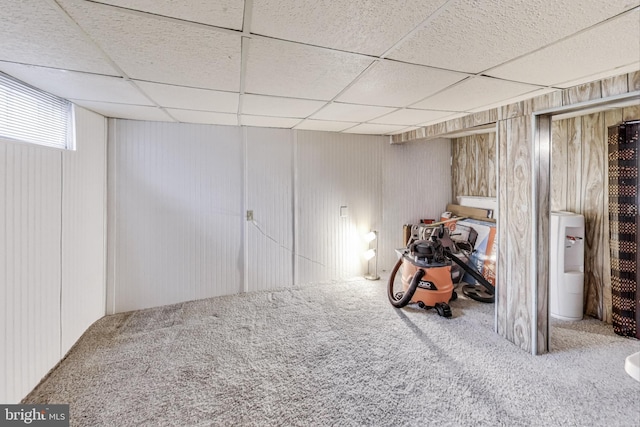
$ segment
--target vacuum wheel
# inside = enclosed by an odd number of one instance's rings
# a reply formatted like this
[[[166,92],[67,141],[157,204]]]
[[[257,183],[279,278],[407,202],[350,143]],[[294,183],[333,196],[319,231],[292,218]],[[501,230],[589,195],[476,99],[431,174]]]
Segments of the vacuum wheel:
[[[454,301],[457,300],[458,296],[457,292],[455,291],[453,291],[451,296],[450,301]]]
[[[478,285],[471,285],[467,284],[462,287],[462,290],[465,295],[470,298],[477,301],[487,303],[494,303],[495,299],[494,295],[489,293],[484,286]]]
[[[443,317],[447,317],[447,318],[452,316],[452,313],[449,305],[445,303],[436,303],[435,307],[439,315]]]

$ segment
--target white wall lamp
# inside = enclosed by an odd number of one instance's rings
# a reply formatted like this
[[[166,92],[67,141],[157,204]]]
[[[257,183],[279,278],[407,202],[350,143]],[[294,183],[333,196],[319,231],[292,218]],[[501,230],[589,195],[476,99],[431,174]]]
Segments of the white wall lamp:
[[[377,260],[378,242],[377,235],[377,231],[373,230],[375,231],[371,231],[365,235],[365,240],[369,243],[369,248],[364,254],[365,258],[368,262],[367,273],[364,277],[368,280],[379,280],[380,278],[377,272],[378,266]],[[372,273],[371,269],[371,262],[372,258],[374,263],[374,269]],[[372,248],[372,242],[374,243]]]

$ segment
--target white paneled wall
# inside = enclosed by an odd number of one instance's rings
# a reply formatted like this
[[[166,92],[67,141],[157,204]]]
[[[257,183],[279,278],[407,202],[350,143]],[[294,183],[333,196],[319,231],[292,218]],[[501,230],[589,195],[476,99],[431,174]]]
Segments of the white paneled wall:
[[[390,146],[387,137],[247,127],[233,127],[110,120],[109,220],[108,311],[118,312],[238,292],[271,289],[364,276],[368,266],[362,255],[368,247],[363,235],[374,228],[380,232],[379,250],[380,270],[392,268],[395,257],[393,249],[401,244],[402,225],[428,216],[437,217],[445,208],[451,193],[450,142],[446,140]],[[341,218],[340,206],[346,206],[347,214]],[[246,220],[247,210],[253,211],[253,220]]]
[[[76,108],[76,129],[77,149],[73,151],[63,151],[62,228],[63,232],[62,247],[62,354],[66,353],[88,327],[105,314],[106,252],[106,146],[107,132],[106,119],[102,116],[81,108]]]
[[[302,284],[361,276],[367,271],[363,253],[367,246],[362,237],[372,229],[380,229],[382,225],[381,199],[383,151],[388,139],[380,136],[352,135],[324,132],[297,131],[296,182],[296,221],[297,283]],[[340,217],[340,206],[347,206],[347,217]]]
[[[244,128],[246,145],[246,210],[253,210],[254,220],[247,222],[247,241],[246,290],[250,291],[288,287],[293,285],[293,162],[293,132],[287,129]]]
[[[0,342],[3,346],[0,352],[0,403],[18,403],[64,355],[70,346],[92,322],[104,315],[104,244],[105,152],[104,118],[78,108],[76,120],[78,152],[64,151],[32,145],[0,141]]]
[[[0,142],[0,174],[3,184],[0,188],[0,270],[2,284],[0,342],[4,344],[0,376],[0,401],[16,403],[30,391],[60,358],[61,225],[61,174],[62,164],[60,151],[23,144]]]
[[[241,128],[233,127],[119,120],[110,120],[109,131],[109,188],[109,231],[108,312],[118,312],[240,292],[242,288],[243,258],[242,233],[244,217],[243,206],[243,157]]]
[[[451,201],[451,144],[449,139],[439,139],[425,142],[415,142],[393,145],[386,145],[384,151],[384,180],[382,194],[383,204],[383,219],[384,227],[381,232],[380,265],[387,270],[391,269],[397,260],[394,249],[402,247],[402,228],[404,224],[416,223],[421,219],[432,218],[437,219]]]

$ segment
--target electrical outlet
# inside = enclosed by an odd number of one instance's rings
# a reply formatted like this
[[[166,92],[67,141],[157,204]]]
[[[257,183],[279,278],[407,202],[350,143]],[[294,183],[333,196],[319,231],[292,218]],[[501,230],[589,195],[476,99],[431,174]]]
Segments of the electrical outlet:
[[[254,221],[253,210],[247,210],[246,215],[246,220],[249,221]]]

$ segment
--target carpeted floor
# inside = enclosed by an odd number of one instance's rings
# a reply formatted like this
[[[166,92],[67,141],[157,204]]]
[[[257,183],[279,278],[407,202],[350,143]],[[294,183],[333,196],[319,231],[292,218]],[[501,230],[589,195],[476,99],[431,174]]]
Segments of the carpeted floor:
[[[493,306],[461,298],[452,303],[453,319],[415,308],[395,309],[387,302],[384,280],[374,282],[357,281],[215,298],[105,317],[93,325],[50,376],[25,398],[24,403],[70,403],[72,426],[174,425],[179,426],[404,426],[640,426],[640,384],[624,372],[624,358],[640,349],[640,342],[616,336],[609,327],[593,319],[580,322],[554,322],[551,337],[552,353],[533,357],[493,333]]]

